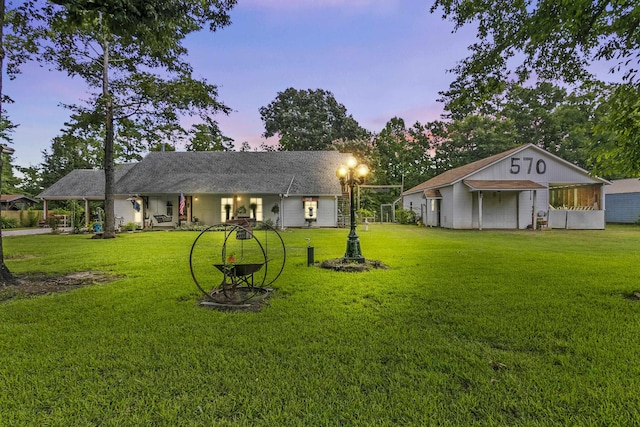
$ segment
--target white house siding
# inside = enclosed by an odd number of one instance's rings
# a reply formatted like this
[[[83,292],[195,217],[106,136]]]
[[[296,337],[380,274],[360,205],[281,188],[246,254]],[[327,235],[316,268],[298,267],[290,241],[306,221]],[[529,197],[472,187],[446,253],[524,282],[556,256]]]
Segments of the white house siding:
[[[453,218],[453,224],[451,228],[462,229],[469,229],[473,228],[473,197],[467,186],[461,182],[459,182],[453,185],[453,198],[451,199],[453,202],[453,208],[451,214]]]
[[[435,227],[440,226],[440,220],[439,222],[440,214],[441,198],[427,198],[426,201],[424,216],[424,224],[428,226]]]
[[[403,205],[403,209],[408,210],[412,210],[417,213],[420,218],[421,211],[421,206],[424,202],[423,192],[413,193],[414,194],[407,195],[402,198]],[[426,219],[422,218],[422,222],[426,223]]]
[[[482,228],[491,229],[514,229],[518,227],[518,194],[515,192],[484,191],[482,205]],[[479,192],[473,192],[473,229],[480,228],[479,219]]]
[[[131,222],[135,223],[141,227],[143,226],[143,222],[142,201],[138,201],[141,205],[140,211],[136,211],[133,206],[132,202],[123,198],[115,198],[114,203],[114,210],[116,218],[116,226],[121,225],[125,225]]]
[[[454,209],[453,190],[453,186],[448,186],[439,189],[442,197],[441,208],[441,226],[445,228],[454,228]]]
[[[337,199],[334,195],[329,197],[320,197],[318,203],[318,212],[317,225],[321,227],[337,227]]]
[[[307,226],[304,216],[301,197],[292,197],[284,198],[281,206],[280,197],[276,195],[261,195],[242,195],[241,204],[247,209],[247,215],[250,215],[248,202],[243,204],[242,200],[253,198],[262,198],[262,221],[271,220],[275,225],[278,221],[280,215],[272,212],[273,206],[278,205],[284,219],[284,226],[299,227]],[[238,195],[184,195],[191,196],[191,205],[187,210],[187,217],[196,217],[201,225],[213,225],[222,223],[226,220],[223,215],[221,203],[222,198],[232,198]],[[337,223],[337,204],[335,196],[319,197],[318,208],[318,217],[316,225],[323,227],[335,227]],[[178,196],[166,195],[149,196],[148,207],[145,212],[150,218],[154,215],[167,215],[167,201],[172,201],[173,223],[178,222]],[[134,222],[143,225],[142,212],[135,212],[130,201],[123,200],[116,200],[116,216],[123,216],[123,223]]]
[[[303,198],[290,196],[282,199],[283,222],[283,226],[288,227],[304,227],[309,226],[304,217],[303,202]],[[324,196],[318,198],[318,204],[317,221],[312,225],[323,227],[333,227],[337,226],[337,204],[334,196]]]
[[[282,199],[282,221],[284,227],[298,227],[307,226],[304,218],[303,203],[301,197],[294,197],[290,196]]]
[[[272,212],[273,207],[276,205],[279,207],[280,203],[280,198],[276,195],[265,195],[257,197],[262,197],[262,205],[263,221],[270,220],[272,221],[274,225],[278,222],[279,215]]]
[[[214,225],[223,222],[224,218],[221,217],[221,195],[192,195],[192,206],[191,213],[192,217],[198,218],[199,223],[203,225]],[[234,197],[232,195],[227,197]]]
[[[547,153],[532,148],[528,148],[523,151],[501,160],[483,170],[477,172],[466,179],[483,180],[529,180],[544,185],[556,183],[571,184],[585,183],[585,175],[579,170],[574,168],[568,163],[562,161]],[[599,182],[593,179],[593,183]]]

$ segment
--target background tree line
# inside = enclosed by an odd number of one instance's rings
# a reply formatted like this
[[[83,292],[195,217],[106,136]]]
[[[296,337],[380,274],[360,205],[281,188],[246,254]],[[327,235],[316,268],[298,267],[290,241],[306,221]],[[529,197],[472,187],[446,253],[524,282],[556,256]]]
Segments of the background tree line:
[[[637,81],[639,6],[632,2],[590,1],[558,5],[544,0],[521,3],[435,0],[432,10],[455,22],[457,28],[467,25],[478,25],[477,42],[469,47],[471,54],[451,70],[456,76],[449,89],[440,93],[446,110],[442,120],[408,125],[399,117],[391,118],[384,128],[373,132],[361,127],[329,90],[287,88],[259,112],[265,127],[264,138],[277,137],[277,147],[261,144],[260,150],[314,150],[335,149],[352,152],[372,166],[371,184],[403,184],[406,189],[447,170],[524,143],[533,143],[571,162],[610,178],[628,176],[640,171],[637,112],[640,100]],[[199,10],[192,2],[111,2],[88,0],[60,0],[43,6],[36,1],[8,11],[4,24],[11,78],[19,69],[19,65],[38,50],[38,37],[51,41],[42,58],[68,72],[80,75],[99,91],[84,105],[72,105],[70,120],[43,154],[43,164],[27,168],[16,167],[26,178],[18,184],[8,167],[5,173],[8,185],[33,196],[75,168],[99,168],[111,163],[139,160],[146,151],[173,149],[178,142],[190,150],[252,150],[246,140],[238,147],[221,131],[212,114],[230,111],[215,100],[215,86],[192,80],[180,41],[165,33],[152,33],[168,23],[195,32],[207,22],[212,30],[230,23],[227,13],[235,2],[206,2],[206,9]],[[588,64],[601,59],[617,60],[617,71],[622,74],[621,84],[604,85],[587,72]],[[113,159],[105,159],[108,126],[104,126],[105,101],[114,100]],[[176,105],[185,113],[200,115],[203,121],[186,130],[179,126]],[[107,97],[104,92],[105,52],[112,54],[114,76]],[[153,63],[173,73],[174,79],[162,80],[156,74],[139,72],[140,67]],[[135,35],[143,38],[149,46],[136,48],[137,60],[123,45]],[[12,125],[4,113],[2,135],[9,139]],[[513,68],[508,66],[519,52],[524,60]],[[169,102],[158,102],[158,94],[173,94]],[[175,18],[176,7],[186,14],[186,19]],[[177,60],[176,66],[167,66],[169,59]],[[91,53],[80,47],[93,46]]]
[[[273,102],[259,110],[265,126],[264,137],[278,137],[280,143],[275,147],[264,145],[258,150],[337,150],[350,153],[369,164],[371,169],[370,185],[400,185],[407,189],[445,171],[498,153],[522,144],[533,143],[585,169],[594,167],[594,149],[603,139],[595,131],[606,111],[601,101],[611,92],[605,86],[589,91],[570,91],[547,82],[542,82],[528,88],[513,83],[476,111],[460,117],[453,114],[447,119],[409,125],[400,117],[392,117],[383,129],[373,133],[361,127],[331,92],[322,89],[310,90],[287,89],[277,95]],[[53,140],[50,149],[43,152],[44,162],[38,166],[20,169],[27,178],[21,182],[22,193],[36,194],[75,168],[100,168],[102,163],[101,140],[80,126],[67,125],[62,135]],[[216,123],[212,120],[196,126],[185,149],[196,151],[222,151],[235,149],[234,140],[223,135]],[[364,206],[374,210],[382,203],[390,203],[399,197],[399,189],[382,193],[367,192],[363,198]],[[116,138],[115,144],[116,160],[122,162],[140,159],[144,151],[127,151]],[[176,149],[170,144],[154,144],[145,150]],[[250,149],[245,141],[239,150]]]

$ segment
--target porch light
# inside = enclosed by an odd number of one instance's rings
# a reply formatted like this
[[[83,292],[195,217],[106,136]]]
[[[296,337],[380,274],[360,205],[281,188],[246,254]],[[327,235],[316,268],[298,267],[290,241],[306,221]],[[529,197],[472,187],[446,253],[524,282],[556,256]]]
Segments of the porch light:
[[[350,232],[348,236],[346,252],[343,258],[343,262],[352,262],[365,263],[365,258],[361,253],[359,237],[356,232],[355,201],[354,187],[363,183],[366,176],[369,172],[369,168],[364,164],[358,165],[358,161],[354,157],[350,157],[347,161],[347,166],[341,165],[336,171],[336,175],[340,180],[341,184],[349,187],[350,195]]]

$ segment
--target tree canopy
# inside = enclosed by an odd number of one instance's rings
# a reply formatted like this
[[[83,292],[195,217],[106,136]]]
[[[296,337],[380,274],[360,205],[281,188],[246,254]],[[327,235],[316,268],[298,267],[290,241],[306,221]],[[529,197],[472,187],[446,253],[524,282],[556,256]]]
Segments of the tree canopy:
[[[592,165],[590,148],[598,139],[593,134],[599,112],[592,92],[569,92],[563,88],[542,81],[531,87],[525,87],[515,84],[508,84],[504,92],[493,97],[492,102],[485,105],[482,113],[469,114],[462,118],[440,123],[436,126],[432,124],[431,131],[435,138],[436,155],[435,160],[438,173],[496,154],[518,145],[532,143],[583,168],[589,169]]]
[[[209,118],[206,118],[205,123],[194,124],[190,131],[191,139],[186,147],[187,151],[230,151],[234,149],[233,139],[224,135],[221,131],[217,122]]]
[[[640,173],[640,142],[637,95],[639,91],[638,75],[640,62],[640,2],[629,0],[580,0],[570,1],[544,0],[497,0],[481,2],[470,0],[435,0],[431,8],[431,12],[442,11],[443,18],[453,20],[456,30],[468,24],[477,25],[477,41],[469,46],[470,56],[460,61],[452,71],[457,75],[449,89],[440,94],[450,117],[460,119],[469,114],[481,112],[496,94],[502,93],[509,82],[522,84],[533,78],[538,81],[559,81],[571,85],[589,87],[599,79],[590,72],[591,64],[604,61],[610,65],[610,71],[620,79],[615,90],[608,93],[609,97],[594,99],[610,117],[602,120],[596,129],[604,138],[593,146],[598,169],[611,171],[612,167],[630,173]]]
[[[433,173],[430,136],[427,128],[418,122],[408,129],[403,119],[394,116],[373,139],[373,145],[377,153],[374,164],[371,168],[375,175],[375,182],[381,184],[404,184],[404,188],[410,188],[431,177]]]
[[[206,23],[211,31],[230,24],[228,12],[235,4],[234,0],[181,1],[155,0],[151,1],[129,0],[110,1],[92,0],[58,0],[46,8],[41,20],[41,30],[48,43],[43,44],[43,60],[50,62],[70,76],[82,78],[92,91],[84,104],[68,106],[85,128],[104,140],[105,199],[105,220],[104,237],[115,237],[113,204],[114,160],[119,153],[114,153],[116,138],[124,156],[137,156],[143,149],[167,142],[172,143],[188,134],[181,124],[183,115],[196,115],[205,120],[218,112],[230,112],[229,108],[217,101],[217,86],[192,77],[192,68],[185,59],[187,52],[183,39],[190,33],[201,30]]]
[[[289,88],[277,94],[276,99],[267,106],[259,109],[260,115],[265,126],[264,137],[268,138],[277,135],[279,139],[280,149],[288,151],[299,150],[325,150],[330,149],[333,142],[339,140],[350,140],[368,137],[368,132],[360,126],[352,116],[347,114],[346,107],[338,102],[330,91],[319,89],[300,90]]]

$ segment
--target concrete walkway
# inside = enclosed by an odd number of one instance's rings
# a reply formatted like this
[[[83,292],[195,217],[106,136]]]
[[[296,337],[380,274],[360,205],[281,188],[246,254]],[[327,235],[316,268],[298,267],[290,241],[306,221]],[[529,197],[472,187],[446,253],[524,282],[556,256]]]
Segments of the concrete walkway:
[[[19,236],[29,235],[48,234],[52,233],[52,229],[47,227],[41,228],[36,228],[17,230],[2,230],[2,237]],[[67,232],[71,231],[71,227],[61,227],[58,229],[63,232]]]

